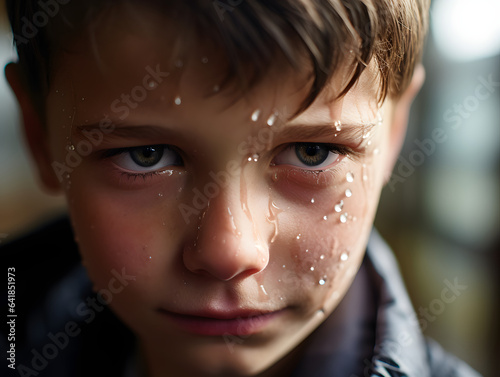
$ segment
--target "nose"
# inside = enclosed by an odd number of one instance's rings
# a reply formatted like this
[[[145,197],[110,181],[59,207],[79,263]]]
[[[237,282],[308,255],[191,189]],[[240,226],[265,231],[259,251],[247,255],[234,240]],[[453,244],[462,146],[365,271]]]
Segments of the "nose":
[[[250,208],[246,202],[244,209],[238,197],[231,198],[228,192],[221,192],[216,197],[211,199],[199,218],[196,236],[184,247],[183,261],[187,269],[197,274],[208,275],[223,281],[227,281],[237,277],[243,277],[258,273],[266,267],[269,261],[269,253],[268,248],[262,241],[256,228],[257,224],[251,219],[253,215],[249,212]],[[253,213],[255,219],[258,213]]]

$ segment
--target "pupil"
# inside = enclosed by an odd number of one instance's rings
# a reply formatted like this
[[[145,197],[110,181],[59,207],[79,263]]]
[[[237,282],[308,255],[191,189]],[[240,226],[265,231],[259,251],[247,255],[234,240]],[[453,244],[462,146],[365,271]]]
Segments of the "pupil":
[[[131,156],[134,162],[140,166],[145,167],[149,167],[153,166],[158,163],[161,159],[163,155],[163,148],[160,146],[149,146],[147,147],[143,147],[135,149],[131,152]]]
[[[316,155],[319,151],[320,147],[318,146],[307,146],[306,149],[306,153],[308,156],[312,156]]]
[[[304,143],[300,143],[296,145],[296,154],[299,160],[306,165],[310,166],[314,166],[319,165],[325,161],[328,157],[330,150],[324,146],[319,144]]]

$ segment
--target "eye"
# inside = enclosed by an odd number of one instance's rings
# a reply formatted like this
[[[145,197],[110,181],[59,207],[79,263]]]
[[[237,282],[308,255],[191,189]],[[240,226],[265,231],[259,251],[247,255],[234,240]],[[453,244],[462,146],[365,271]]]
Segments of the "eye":
[[[117,149],[109,151],[106,157],[110,157],[112,162],[113,162],[122,169],[134,172],[150,172],[162,169],[171,166],[179,166],[183,164],[182,159],[178,152],[177,152],[168,145],[153,145],[147,146]]]
[[[274,165],[290,165],[308,169],[314,168],[318,169],[325,168],[336,162],[343,153],[335,145],[320,143],[294,143],[278,154],[274,160]]]

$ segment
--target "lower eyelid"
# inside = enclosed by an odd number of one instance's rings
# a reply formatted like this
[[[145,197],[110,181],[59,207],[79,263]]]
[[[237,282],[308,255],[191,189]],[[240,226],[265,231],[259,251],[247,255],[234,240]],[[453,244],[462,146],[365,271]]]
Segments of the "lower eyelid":
[[[162,182],[166,179],[174,179],[183,176],[186,172],[182,170],[172,169],[167,168],[161,169],[155,171],[140,173],[128,171],[113,164],[106,169],[105,168],[104,178],[114,185],[117,185],[124,189],[138,189],[151,187],[155,187],[156,184]],[[169,181],[168,187],[173,187],[172,184],[177,187],[179,181]]]
[[[272,182],[276,185],[280,191],[288,191],[292,187],[299,187],[306,192],[310,190],[320,190],[335,187],[335,181],[341,176],[340,169],[337,165],[329,169],[323,170],[309,170],[293,167],[277,166],[272,172]]]

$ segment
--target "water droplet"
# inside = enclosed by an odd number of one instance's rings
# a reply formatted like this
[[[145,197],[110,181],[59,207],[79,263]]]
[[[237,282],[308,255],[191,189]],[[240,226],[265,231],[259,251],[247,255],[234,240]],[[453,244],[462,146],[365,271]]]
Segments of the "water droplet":
[[[347,252],[343,252],[340,257],[341,261],[347,261],[349,257],[349,254]]]
[[[148,259],[151,260],[152,258],[152,256],[149,256]]]
[[[148,84],[149,88],[155,88],[157,87],[157,83],[154,81],[150,81]]]
[[[325,256],[323,255],[321,255],[320,258],[322,260],[324,260]]]
[[[348,172],[346,175],[346,178],[347,182],[352,183],[354,180],[354,176],[352,172]]]
[[[265,295],[269,295],[268,294],[265,289],[263,285],[260,285],[261,290],[262,290]]]
[[[286,265],[284,264],[281,266],[284,268],[286,268]]]
[[[323,278],[319,280],[319,284],[321,285],[325,285],[326,281],[325,278]]]
[[[323,220],[326,220],[324,221],[328,220],[328,218],[325,214],[325,216],[323,216]]]
[[[174,102],[176,105],[180,105],[182,102],[181,97],[179,96],[177,96],[174,101]]]
[[[85,101],[85,98],[83,97],[82,96],[81,101]]]
[[[377,125],[381,126],[383,122],[383,118],[381,113],[380,110],[377,113]]]
[[[313,203],[315,203],[315,199],[313,197],[311,200],[311,203],[315,204]]]
[[[254,154],[252,155],[252,159],[254,162],[258,162],[258,161],[260,157],[260,155],[258,154]]]
[[[278,113],[274,113],[268,118],[267,123],[268,126],[273,126],[276,120],[278,115],[276,114]]]
[[[342,199],[340,202],[341,203],[336,204],[334,208],[335,212],[340,213],[342,210],[344,203]]]
[[[269,200],[268,205],[269,214],[267,215],[266,216],[267,221],[274,225],[274,234],[272,235],[270,243],[274,243],[275,240],[278,235],[278,231],[279,221],[278,216],[282,211],[272,200],[271,196],[269,196]]]
[[[310,270],[313,271],[316,269],[312,266],[311,268],[310,266]]]
[[[207,64],[208,63],[208,59],[205,55],[201,60],[203,64]]]
[[[275,183],[278,179],[278,173],[275,173],[272,178]]]
[[[307,249],[304,251],[307,253],[310,251]]]
[[[378,155],[380,152],[381,151],[377,148],[375,149],[374,149],[373,153],[374,155]]]
[[[340,218],[340,222],[342,223],[346,223],[347,221],[348,214],[346,213],[345,213],[341,215]]]
[[[301,236],[301,234],[298,234],[296,237],[297,240],[299,240]]]
[[[345,194],[345,196],[349,198],[350,197],[352,196],[352,191],[350,189],[346,189]]]
[[[75,150],[75,146],[73,144],[69,144],[71,145],[68,145],[67,149],[70,151],[74,151]]]
[[[342,128],[342,124],[341,121],[335,121],[334,125],[336,130],[336,131],[340,132]]]
[[[260,109],[256,109],[252,114],[251,117],[251,119],[253,122],[257,122],[260,116],[261,112],[261,110]]]
[[[367,181],[368,179],[367,171],[366,171],[367,169],[366,164],[362,164],[362,169],[363,173],[362,177],[363,181]]]
[[[163,197],[163,193],[158,193],[159,198],[160,197]]]

